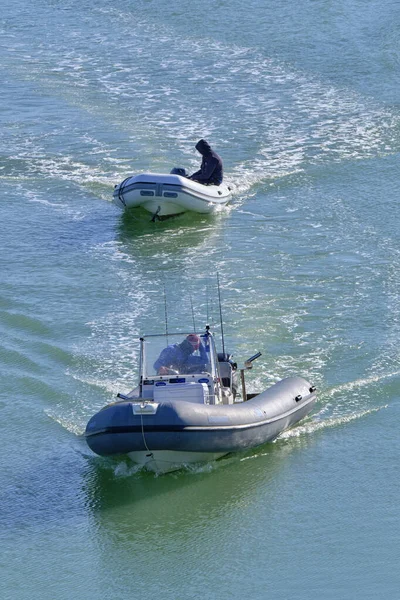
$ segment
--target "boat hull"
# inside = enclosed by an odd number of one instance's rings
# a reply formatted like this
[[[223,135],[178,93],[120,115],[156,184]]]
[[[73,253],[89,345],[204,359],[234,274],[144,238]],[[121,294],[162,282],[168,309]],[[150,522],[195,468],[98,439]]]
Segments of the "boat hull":
[[[230,201],[232,193],[231,188],[224,184],[219,186],[211,185],[203,185],[182,176],[173,174],[165,174],[149,173],[129,177],[114,188],[113,201],[119,208],[128,209],[141,207],[148,212],[161,218],[178,214],[189,211],[205,214],[213,212],[224,206]]]
[[[182,464],[194,462],[203,462],[225,454],[253,448],[273,440],[282,432],[298,422],[311,412],[316,400],[316,392],[305,379],[293,377],[282,380],[264,392],[246,402],[227,405],[196,404],[182,400],[156,403],[152,402],[140,404],[140,400],[126,401],[114,404],[103,409],[89,421],[86,430],[86,439],[89,446],[95,453],[105,456],[117,454],[127,454],[136,462],[156,470],[146,463],[154,462],[155,467],[164,460],[163,452],[176,453],[172,460],[165,458],[165,463]],[[153,458],[157,452],[157,461]]]

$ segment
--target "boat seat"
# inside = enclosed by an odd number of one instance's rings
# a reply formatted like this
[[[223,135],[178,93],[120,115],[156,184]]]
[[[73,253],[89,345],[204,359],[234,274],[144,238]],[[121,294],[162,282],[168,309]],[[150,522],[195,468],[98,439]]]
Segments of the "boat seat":
[[[230,388],[231,386],[232,374],[232,365],[228,362],[219,362],[219,370],[223,386],[226,387]]]
[[[236,381],[237,371],[237,364],[233,362],[230,355],[226,353],[218,353],[218,361],[219,371],[223,387],[231,389],[234,397],[236,396],[237,385]]]

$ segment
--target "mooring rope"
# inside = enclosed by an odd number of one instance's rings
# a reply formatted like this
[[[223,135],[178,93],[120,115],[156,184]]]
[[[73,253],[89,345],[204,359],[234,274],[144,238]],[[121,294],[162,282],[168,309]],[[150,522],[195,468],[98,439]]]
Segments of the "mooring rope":
[[[143,415],[144,414],[140,413],[141,421],[141,428],[143,441],[146,449],[152,457],[153,456],[154,456],[152,452],[147,445],[144,433]]]

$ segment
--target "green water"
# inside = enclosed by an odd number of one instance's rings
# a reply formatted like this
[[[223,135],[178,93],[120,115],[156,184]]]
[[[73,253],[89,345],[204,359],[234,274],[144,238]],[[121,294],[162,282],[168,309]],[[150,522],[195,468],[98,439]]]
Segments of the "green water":
[[[399,323],[399,178],[400,122],[398,81],[399,56],[399,7],[396,2],[274,3],[203,2],[200,8],[189,3],[121,0],[96,2],[7,0],[0,19],[1,127],[0,143],[1,213],[0,363],[2,439],[0,503],[0,597],[8,600],[45,599],[239,599],[243,598],[372,600],[398,597],[399,526],[398,511]],[[318,387],[319,401],[314,414],[274,443],[203,466],[159,477],[139,471],[131,462],[96,458],[81,437],[87,421],[99,408],[136,385],[139,334],[165,331],[165,292],[170,330],[192,328],[192,302],[199,327],[210,319],[221,342],[215,283],[216,271],[220,277],[226,347],[239,362],[259,350],[262,354],[249,375],[248,391],[262,390],[284,376],[300,374]],[[145,213],[122,214],[111,202],[113,186],[133,172],[169,170],[173,165],[195,170],[200,163],[193,144],[205,136],[224,159],[225,177],[237,190],[230,207],[215,216],[188,215],[153,224]]]

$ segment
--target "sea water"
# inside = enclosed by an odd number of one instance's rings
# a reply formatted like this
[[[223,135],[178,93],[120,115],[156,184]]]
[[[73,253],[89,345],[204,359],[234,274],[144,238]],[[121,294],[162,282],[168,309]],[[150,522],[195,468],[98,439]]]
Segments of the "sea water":
[[[5,600],[50,599],[230,600],[243,598],[369,600],[400,597],[399,443],[399,297],[400,5],[394,1],[282,2],[240,1],[89,0],[4,0],[0,19],[1,337],[0,362],[2,442],[0,501],[0,597]],[[313,415],[275,441],[256,450],[159,477],[140,471],[131,462],[95,457],[81,436],[92,413],[136,385],[140,334],[171,330],[201,328],[209,321],[221,348],[222,334],[215,273],[219,274],[225,345],[239,363],[258,351],[263,352],[248,377],[248,391],[261,391],[284,376],[299,374],[318,387],[319,401]],[[193,146],[203,136],[224,159],[225,179],[236,187],[231,205],[213,217],[189,214],[154,224],[146,212],[123,214],[112,202],[113,186],[131,174],[146,171],[168,172],[175,165],[196,171],[201,158]]]

